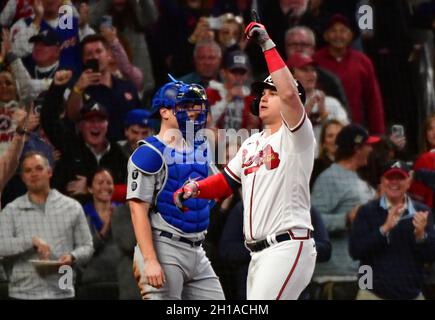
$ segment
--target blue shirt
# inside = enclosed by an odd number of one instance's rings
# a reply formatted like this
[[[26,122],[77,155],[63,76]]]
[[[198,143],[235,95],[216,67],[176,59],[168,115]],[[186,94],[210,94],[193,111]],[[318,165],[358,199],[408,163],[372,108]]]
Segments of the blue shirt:
[[[73,25],[71,29],[66,28],[62,30],[59,25],[54,29],[46,22],[43,20],[41,21],[39,33],[46,30],[55,30],[59,37],[61,42],[61,51],[59,59],[59,69],[69,69],[73,71],[74,77],[77,77],[81,69],[81,56],[79,42],[80,44],[79,34],[78,19],[75,17],[73,17]],[[33,22],[34,18],[28,17],[25,21],[28,26]]]
[[[435,231],[433,225],[433,218],[429,208],[408,198],[406,211],[395,227],[385,236],[380,232],[380,228],[386,221],[388,214],[385,198],[371,201],[360,207],[355,220],[352,225],[349,243],[349,252],[354,259],[359,260],[361,265],[367,265],[371,267],[373,272],[373,293],[384,299],[414,299],[421,293],[424,279],[424,264],[435,260]],[[416,242],[412,216],[418,211],[429,211],[426,229],[427,236],[423,242]]]

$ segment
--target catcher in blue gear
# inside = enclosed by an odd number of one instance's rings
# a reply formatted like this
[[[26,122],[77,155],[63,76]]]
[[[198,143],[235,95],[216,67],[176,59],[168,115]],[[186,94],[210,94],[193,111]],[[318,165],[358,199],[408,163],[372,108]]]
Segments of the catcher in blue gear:
[[[159,133],[140,142],[138,147],[129,159],[127,198],[130,208],[137,242],[134,258],[134,271],[143,299],[225,299],[221,285],[202,247],[209,221],[210,200],[191,199],[186,205],[190,208],[184,212],[177,208],[173,201],[173,193],[189,180],[202,180],[209,175],[209,163],[207,155],[207,142],[200,133],[206,124],[208,105],[207,97],[203,88],[195,84],[186,84],[171,77],[172,81],[159,88],[152,101],[153,115],[161,118],[161,128]],[[197,154],[206,155],[197,160]],[[198,154],[198,148],[202,148]]]

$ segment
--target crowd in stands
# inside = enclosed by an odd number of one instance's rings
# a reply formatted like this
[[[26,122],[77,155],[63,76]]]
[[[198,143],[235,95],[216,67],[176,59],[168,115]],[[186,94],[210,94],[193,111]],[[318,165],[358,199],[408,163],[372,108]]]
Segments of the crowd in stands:
[[[299,299],[435,299],[435,235],[433,211],[435,207],[435,49],[435,0],[39,0],[0,0],[0,195],[0,299],[141,299],[132,270],[132,260],[136,243],[129,208],[125,203],[128,159],[141,140],[158,132],[159,122],[150,113],[151,99],[158,88],[169,80],[168,74],[183,82],[201,84],[206,90],[209,102],[208,129],[215,133],[215,143],[226,143],[226,153],[234,152],[220,130],[262,130],[261,120],[249,111],[254,98],[249,85],[255,80],[262,80],[268,76],[261,50],[246,39],[243,30],[251,20],[251,10],[255,9],[293,75],[305,89],[307,114],[312,123],[318,147],[311,180],[311,213],[318,256],[312,282]],[[243,204],[238,193],[211,209],[211,221],[204,247],[221,282],[227,299],[246,299],[246,279],[250,255],[244,244],[242,229]],[[58,285],[61,274],[56,271],[60,265],[70,265],[74,272],[74,286],[61,290]],[[373,289],[364,290],[358,286],[360,265],[369,265],[373,270]],[[373,29],[361,29],[361,5],[369,5],[373,11]],[[65,5],[70,9],[65,15],[60,14]],[[42,260],[51,261],[52,265],[37,264]],[[66,29],[62,19],[71,21]],[[221,171],[226,164],[216,163]]]

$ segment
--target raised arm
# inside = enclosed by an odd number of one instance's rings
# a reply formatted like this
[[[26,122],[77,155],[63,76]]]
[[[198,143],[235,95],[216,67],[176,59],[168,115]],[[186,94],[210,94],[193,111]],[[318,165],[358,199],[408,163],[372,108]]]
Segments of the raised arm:
[[[281,110],[282,117],[290,128],[297,126],[300,122],[305,113],[303,105],[299,97],[299,94],[296,82],[287,66],[277,51],[275,43],[271,40],[264,26],[257,22],[252,22],[245,28],[245,33],[248,39],[252,39],[262,48],[268,67],[273,82],[277,88],[277,92],[282,101]]]
[[[17,132],[14,136],[12,141],[8,148],[0,158],[0,194],[3,189],[7,183],[17,170],[19,162],[20,157],[24,146],[25,140],[25,123],[27,114],[23,109],[19,109],[14,112],[14,120],[17,124]]]

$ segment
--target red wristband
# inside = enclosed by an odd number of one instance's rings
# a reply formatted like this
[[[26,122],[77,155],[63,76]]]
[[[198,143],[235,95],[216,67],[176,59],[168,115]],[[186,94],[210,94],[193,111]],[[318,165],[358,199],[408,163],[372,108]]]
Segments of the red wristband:
[[[228,197],[232,194],[232,190],[229,185],[222,173],[217,174],[209,177],[203,180],[197,181],[198,191],[198,198],[213,199],[220,199]]]
[[[268,67],[269,71],[270,74],[282,68],[286,67],[286,65],[276,49],[277,48],[272,48],[272,49],[265,51],[264,54]]]

